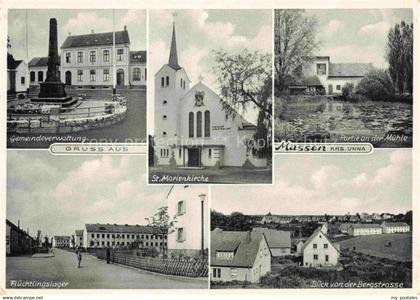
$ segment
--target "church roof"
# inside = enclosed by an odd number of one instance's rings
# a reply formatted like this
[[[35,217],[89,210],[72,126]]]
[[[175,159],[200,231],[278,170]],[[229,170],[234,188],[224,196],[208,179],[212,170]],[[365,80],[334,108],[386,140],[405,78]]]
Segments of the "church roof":
[[[173,29],[172,36],[171,45],[168,63],[169,64],[167,65],[176,70],[178,70],[182,68],[178,63],[177,51],[176,40],[175,27],[175,23],[173,23]]]
[[[74,35],[68,36],[60,48],[70,48],[87,47],[94,46],[113,45],[113,32],[106,32],[104,33],[96,33],[80,35]],[[126,44],[130,43],[129,35],[127,30],[121,31],[115,31],[115,45]]]

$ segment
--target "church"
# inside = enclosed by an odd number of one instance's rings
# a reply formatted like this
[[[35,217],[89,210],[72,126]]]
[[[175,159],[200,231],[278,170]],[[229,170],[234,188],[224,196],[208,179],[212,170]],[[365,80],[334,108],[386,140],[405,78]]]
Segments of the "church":
[[[201,81],[190,88],[191,82],[185,69],[179,65],[177,51],[175,27],[174,22],[168,63],[162,66],[155,75],[155,114],[154,125],[155,165],[160,166],[183,167],[217,167],[230,166],[251,168],[256,167],[266,167],[267,159],[254,156],[251,147],[247,145],[252,140],[257,126],[245,120],[239,113],[234,116],[227,116],[224,110],[219,96]]]

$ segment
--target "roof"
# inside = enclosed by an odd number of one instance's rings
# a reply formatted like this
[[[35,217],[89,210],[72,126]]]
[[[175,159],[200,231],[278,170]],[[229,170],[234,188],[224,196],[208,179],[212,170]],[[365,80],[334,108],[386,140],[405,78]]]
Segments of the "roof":
[[[260,246],[261,240],[266,238],[263,233],[255,231],[224,231],[220,229],[216,229],[211,232],[211,266],[219,266],[244,267],[249,268],[253,267]],[[216,259],[216,252],[234,252],[233,259]]]
[[[173,28],[171,44],[169,58],[168,62],[168,66],[169,66],[175,70],[178,70],[182,68],[178,63],[177,51],[176,40],[175,27],[175,23],[173,23]]]
[[[103,33],[96,33],[81,35],[72,35],[68,36],[60,48],[70,48],[87,47],[94,46],[113,45],[113,32],[107,32]],[[126,29],[122,31],[115,31],[115,45],[126,44],[130,43],[129,35]]]
[[[13,57],[13,55],[9,54],[7,56],[7,69],[12,70],[16,69],[20,64],[23,60],[15,60]]]
[[[28,66],[31,67],[47,67],[48,65],[48,57],[35,57],[31,59]],[[59,58],[59,66],[60,64],[60,56]]]
[[[318,227],[308,239],[306,240],[302,246],[302,250],[304,250],[318,234],[320,234],[324,236],[333,246],[338,252],[340,251],[338,246],[330,241],[329,240],[327,236],[321,231],[321,227]]]
[[[409,225],[407,223],[403,222],[384,222],[383,221],[382,226],[387,227],[409,227]]]
[[[299,86],[322,86],[322,84],[318,77],[318,76],[313,75],[315,76],[306,76],[300,79],[297,79],[294,83],[290,85],[290,87]]]
[[[329,66],[329,77],[363,77],[368,73],[370,69],[372,69],[373,65],[369,63],[330,63]]]
[[[131,225],[125,224],[127,225],[113,224],[102,224],[96,223],[98,224],[87,224],[85,225],[87,230],[87,232],[95,232],[118,233],[132,233],[155,234],[160,234],[162,233],[162,229],[158,227],[154,226],[135,225]]]
[[[54,239],[70,239],[70,236],[55,235],[54,237],[53,235]]]
[[[369,228],[380,228],[382,227],[378,224],[373,223],[371,224],[365,224],[355,223],[357,224],[353,224],[350,226],[356,229]]]
[[[75,230],[76,237],[77,236],[83,236],[83,230]]]
[[[263,232],[267,240],[268,244],[270,248],[290,248],[291,246],[291,241],[290,232],[288,231],[283,231],[265,228],[259,227],[253,228],[253,231],[261,232]]]
[[[130,51],[130,63],[146,63],[147,59],[147,51]]]

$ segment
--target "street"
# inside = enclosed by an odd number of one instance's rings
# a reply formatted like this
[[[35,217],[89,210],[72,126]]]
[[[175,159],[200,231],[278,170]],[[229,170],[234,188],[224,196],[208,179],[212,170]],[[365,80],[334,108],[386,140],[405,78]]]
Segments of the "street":
[[[11,280],[23,280],[45,282],[49,281],[60,282],[68,282],[66,288],[73,289],[178,289],[204,289],[208,287],[208,283],[206,279],[202,278],[187,278],[157,274],[142,270],[121,265],[107,264],[105,260],[100,260],[94,256],[84,253],[80,270],[77,267],[77,259],[76,254],[65,250],[54,249],[55,257],[49,258],[35,258],[28,256],[6,257],[6,287],[11,288]]]

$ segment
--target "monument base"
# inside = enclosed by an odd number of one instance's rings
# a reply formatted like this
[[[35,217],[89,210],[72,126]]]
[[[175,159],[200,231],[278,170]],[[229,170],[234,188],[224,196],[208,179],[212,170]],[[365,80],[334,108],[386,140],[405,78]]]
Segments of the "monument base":
[[[65,86],[63,82],[57,81],[51,80],[53,81],[48,81],[48,79],[44,82],[40,83],[40,91],[38,97],[41,98],[63,98],[67,96],[65,90]]]
[[[66,96],[68,97],[63,97],[59,98],[55,97],[50,97],[40,98],[42,97],[35,98],[31,98],[31,102],[39,104],[58,105],[59,105],[64,108],[68,108],[77,103],[78,99],[74,99],[70,96]]]

